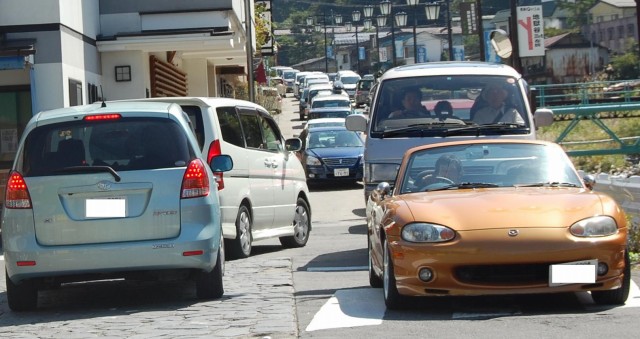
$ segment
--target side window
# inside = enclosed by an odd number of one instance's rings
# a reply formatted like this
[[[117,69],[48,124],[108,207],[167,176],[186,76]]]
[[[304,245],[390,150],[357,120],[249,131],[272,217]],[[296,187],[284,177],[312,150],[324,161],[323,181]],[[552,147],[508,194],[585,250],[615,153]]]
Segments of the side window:
[[[218,120],[223,139],[224,141],[239,147],[245,147],[240,120],[236,111],[235,107],[220,107],[216,110],[217,112]]]
[[[277,129],[273,120],[269,119],[265,117],[261,117],[261,123],[263,134],[265,138],[266,144],[266,149],[270,151],[274,151],[278,152],[283,150],[283,148],[279,132]]]
[[[263,143],[261,127],[260,117],[255,114],[255,111],[253,114],[249,113],[241,112],[240,115],[240,119],[244,133],[246,144],[248,148],[255,148],[257,149],[262,148]]]
[[[202,116],[202,112],[200,107],[192,105],[185,105],[181,108],[188,116],[191,122],[191,127],[197,139],[200,149],[203,149],[205,136],[204,135],[204,129]]]

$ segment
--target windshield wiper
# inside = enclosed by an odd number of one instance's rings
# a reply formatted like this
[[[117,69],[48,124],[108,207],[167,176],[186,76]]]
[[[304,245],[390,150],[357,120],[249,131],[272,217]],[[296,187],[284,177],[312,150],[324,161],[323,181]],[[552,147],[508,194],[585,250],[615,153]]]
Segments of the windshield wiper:
[[[515,187],[578,187],[580,186],[573,183],[563,182],[538,182],[540,183],[522,184],[517,184],[513,186]]]
[[[403,127],[394,129],[384,130],[382,133],[382,137],[389,137],[404,133],[417,131],[421,132],[421,137],[423,132],[427,130],[431,131],[434,130],[439,132],[449,130],[445,127],[452,126],[460,126],[460,123],[449,123],[437,121],[438,122],[425,123],[413,124]]]
[[[498,123],[478,125],[473,125],[462,127],[450,129],[447,131],[447,135],[457,134],[463,132],[467,132],[472,131],[476,132],[477,136],[481,135],[481,132],[486,132],[488,131],[493,132],[516,131],[520,133],[526,133],[531,130],[523,124],[517,123],[512,123],[500,122]]]
[[[56,172],[60,172],[64,173],[73,172],[77,173],[78,172],[94,173],[103,172],[107,172],[111,174],[114,178],[116,182],[120,182],[121,178],[113,168],[109,166],[71,166],[69,167],[64,167],[53,171]]]
[[[426,190],[427,192],[444,190],[455,189],[464,189],[487,188],[494,188],[499,187],[499,185],[491,183],[473,182],[462,182],[464,183],[455,184],[451,184],[430,189]]]

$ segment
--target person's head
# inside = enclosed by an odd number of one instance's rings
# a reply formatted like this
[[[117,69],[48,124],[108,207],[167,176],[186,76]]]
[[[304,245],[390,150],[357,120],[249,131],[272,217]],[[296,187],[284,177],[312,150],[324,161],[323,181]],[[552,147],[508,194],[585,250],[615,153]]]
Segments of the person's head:
[[[443,100],[438,102],[437,102],[435,106],[434,107],[434,112],[435,112],[437,116],[452,115],[453,115],[453,109],[452,105],[449,101]]]
[[[461,162],[458,158],[453,155],[448,154],[442,156],[436,161],[434,175],[438,177],[445,177],[455,181],[459,180],[462,174],[462,166]]]
[[[413,88],[406,90],[403,96],[402,104],[405,109],[420,109],[422,106],[422,93],[419,88]]]
[[[482,92],[482,99],[491,107],[495,108],[499,108],[503,105],[509,94],[509,93],[505,87],[507,85],[493,84],[489,84]]]

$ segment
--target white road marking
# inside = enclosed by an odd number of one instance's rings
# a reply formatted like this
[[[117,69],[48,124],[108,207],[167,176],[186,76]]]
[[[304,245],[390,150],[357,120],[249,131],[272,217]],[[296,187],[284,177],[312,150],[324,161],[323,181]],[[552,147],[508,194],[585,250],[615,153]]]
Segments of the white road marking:
[[[307,268],[308,273],[309,272],[327,272],[346,271],[364,271],[368,270],[368,266],[343,266],[341,267],[311,267]]]
[[[319,310],[306,328],[307,332],[325,329],[381,325],[386,311],[382,289],[364,288],[360,289],[338,290]],[[511,307],[500,308],[495,309],[489,308],[472,312],[453,312],[450,319],[469,319],[501,317],[523,315],[519,309]],[[628,298],[625,305],[616,307],[640,307],[640,289],[636,283],[632,281]],[[588,292],[578,292],[577,296],[578,300],[587,310],[595,309],[603,307],[594,303]]]
[[[307,332],[326,329],[378,325],[382,324],[382,319],[386,310],[383,299],[382,289],[366,288],[360,289],[338,290],[322,307],[316,314],[306,329]]]

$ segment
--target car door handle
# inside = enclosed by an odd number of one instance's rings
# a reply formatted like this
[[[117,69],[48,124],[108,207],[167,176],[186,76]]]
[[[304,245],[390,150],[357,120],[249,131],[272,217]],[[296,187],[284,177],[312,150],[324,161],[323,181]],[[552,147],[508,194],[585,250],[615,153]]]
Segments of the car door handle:
[[[274,168],[278,168],[278,162],[276,160],[272,160],[271,167]]]
[[[264,162],[265,167],[269,167],[268,168],[272,167],[273,164],[271,160],[270,162],[270,159],[265,159]]]

